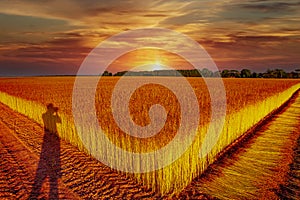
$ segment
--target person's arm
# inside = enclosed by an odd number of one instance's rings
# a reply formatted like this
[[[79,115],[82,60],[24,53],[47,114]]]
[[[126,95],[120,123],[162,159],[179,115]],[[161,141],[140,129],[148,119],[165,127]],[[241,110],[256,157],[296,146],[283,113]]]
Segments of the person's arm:
[[[58,112],[57,111],[55,115],[56,117],[56,123],[61,123],[61,119],[59,115],[58,116]]]

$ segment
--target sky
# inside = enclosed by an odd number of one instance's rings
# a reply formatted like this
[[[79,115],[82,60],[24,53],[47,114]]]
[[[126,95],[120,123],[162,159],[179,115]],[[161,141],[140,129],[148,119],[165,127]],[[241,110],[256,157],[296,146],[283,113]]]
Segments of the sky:
[[[280,68],[290,71],[300,68],[300,0],[285,1],[281,0],[193,0],[171,0],[167,1],[159,0],[112,0],[108,1],[94,0],[89,1],[73,0],[42,0],[38,1],[30,0],[0,0],[0,76],[29,75],[67,74],[76,74],[81,64],[90,51],[103,41],[114,35],[122,32],[139,28],[165,28],[185,34],[202,45],[212,58],[220,70],[227,69],[240,69],[247,68],[253,71],[261,72],[271,69]],[[155,58],[153,62],[157,68],[158,62]],[[162,53],[157,57],[162,57],[168,53]],[[120,64],[117,70],[123,70]]]

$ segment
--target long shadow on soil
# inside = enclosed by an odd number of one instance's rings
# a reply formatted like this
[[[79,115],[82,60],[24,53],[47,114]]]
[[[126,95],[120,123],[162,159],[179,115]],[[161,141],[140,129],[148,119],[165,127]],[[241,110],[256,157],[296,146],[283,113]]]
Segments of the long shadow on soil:
[[[54,104],[48,104],[46,113],[45,111],[42,116],[44,123],[44,132],[43,143],[41,148],[40,159],[38,165],[34,182],[32,186],[32,190],[29,199],[37,199],[41,193],[41,191],[43,184],[48,177],[50,187],[49,194],[49,199],[59,199],[58,192],[58,180],[61,176],[60,153],[60,139],[57,134],[57,123],[61,123],[61,120],[57,113],[58,109],[52,105]]]

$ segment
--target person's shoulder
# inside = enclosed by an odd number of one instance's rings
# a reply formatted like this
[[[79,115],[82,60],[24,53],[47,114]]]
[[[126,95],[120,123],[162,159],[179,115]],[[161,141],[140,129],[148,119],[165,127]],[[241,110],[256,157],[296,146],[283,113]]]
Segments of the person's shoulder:
[[[60,121],[61,119],[62,118],[58,115],[55,115],[56,120]]]

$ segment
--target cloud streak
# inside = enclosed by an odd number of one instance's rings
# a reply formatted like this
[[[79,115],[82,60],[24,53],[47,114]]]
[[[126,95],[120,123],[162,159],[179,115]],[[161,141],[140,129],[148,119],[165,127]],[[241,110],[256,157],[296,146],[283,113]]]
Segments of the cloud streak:
[[[18,0],[16,1],[0,1],[0,74],[21,74],[16,71],[31,74],[37,72],[42,73],[41,68],[47,73],[74,73],[88,52],[106,38],[126,30],[148,27],[158,27],[169,28],[186,34],[204,46],[217,63],[220,69],[229,67],[234,68],[248,67],[260,71],[270,68],[280,67],[289,70],[300,67],[300,61],[298,57],[300,42],[300,1],[296,0],[285,1],[279,0],[247,0],[243,1],[233,0],[210,1],[206,0],[198,1],[194,0],[182,1],[176,0],[168,1],[156,0],[134,1],[130,0],[92,1],[67,0],[55,1],[48,1]],[[175,40],[174,45],[178,45]]]

